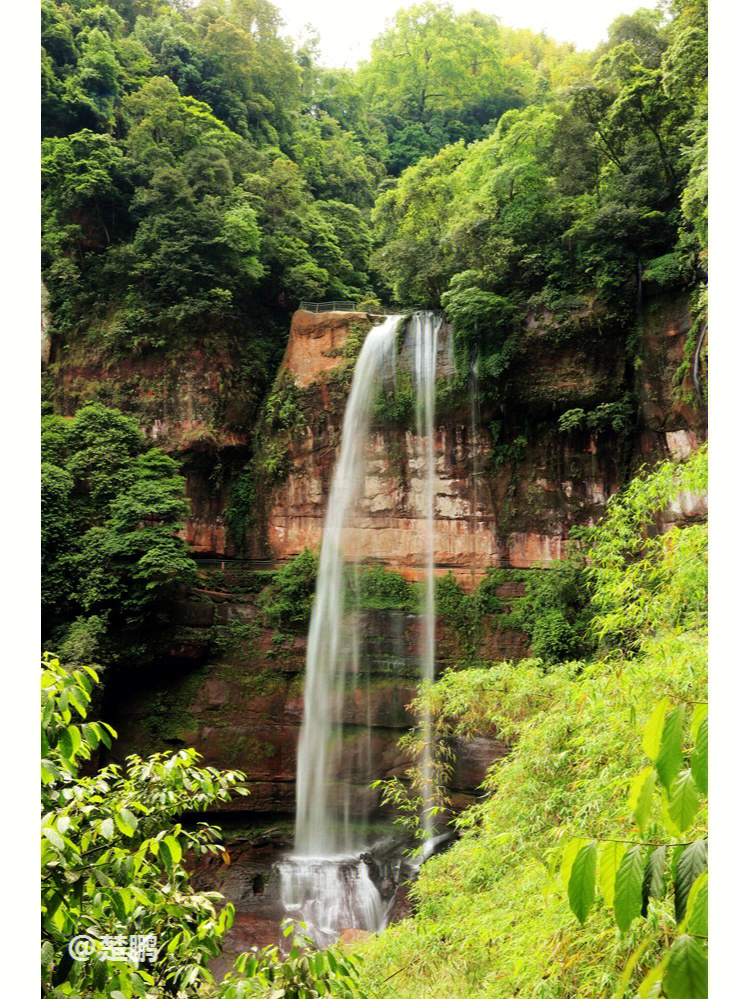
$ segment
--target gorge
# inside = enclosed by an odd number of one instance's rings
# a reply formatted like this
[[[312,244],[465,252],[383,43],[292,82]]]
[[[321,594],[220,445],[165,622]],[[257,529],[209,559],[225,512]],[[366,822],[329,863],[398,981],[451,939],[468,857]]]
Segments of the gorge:
[[[426,646],[420,615],[431,552],[438,580],[454,579],[469,593],[494,572],[494,597],[509,611],[524,593],[526,577],[563,554],[570,526],[596,520],[628,470],[667,454],[688,453],[703,437],[700,412],[673,401],[671,384],[691,321],[684,301],[661,297],[643,314],[643,366],[629,372],[624,348],[612,348],[612,334],[595,307],[570,322],[562,338],[551,315],[529,314],[524,334],[527,347],[509,376],[509,460],[498,466],[492,426],[496,405],[480,400],[475,376],[458,392],[449,325],[439,323],[440,334],[424,350],[426,317],[414,316],[397,335],[397,319],[387,321],[388,339],[358,384],[354,363],[367,364],[366,343],[376,346],[379,318],[362,313],[295,313],[277,384],[280,404],[292,412],[291,428],[276,424],[271,431],[289,458],[286,472],[256,480],[257,515],[239,547],[221,511],[232,499],[226,485],[211,497],[210,470],[221,456],[264,454],[224,405],[234,383],[215,379],[223,359],[195,356],[195,363],[156,372],[148,361],[136,382],[124,371],[52,361],[60,405],[78,405],[82,385],[106,399],[124,391],[152,437],[182,460],[192,507],[185,534],[195,549],[202,582],[179,606],[162,660],[135,686],[113,680],[109,689],[110,716],[118,732],[117,760],[130,753],[193,745],[210,766],[237,766],[248,775],[249,797],[233,804],[261,828],[274,827],[271,866],[247,846],[247,821],[239,816],[227,825],[239,864],[228,882],[220,869],[210,875],[250,921],[239,940],[266,942],[283,913],[299,914],[330,928],[318,939],[331,940],[330,925],[378,927],[392,911],[394,893],[379,895],[362,861],[361,819],[369,817],[383,836],[373,779],[406,773],[410,761],[397,743],[416,721],[405,709],[433,656],[439,673],[456,661],[524,658],[531,637],[511,618],[488,616],[471,640],[445,613],[437,615],[434,654]],[[324,587],[326,633],[305,639],[304,626],[268,613],[259,596],[279,571],[325,539],[326,505],[349,565],[323,547],[317,578]],[[635,394],[636,421],[628,433],[557,431],[546,414],[610,404],[628,390]],[[449,791],[458,809],[473,800],[487,766],[504,747],[490,738],[455,740],[456,761]],[[334,726],[319,716],[305,734],[304,703],[325,710],[326,696],[306,699],[301,680],[314,690],[321,677],[310,665],[334,662],[333,642],[358,666],[360,679],[332,688]],[[348,866],[319,862],[311,875],[280,858],[291,853],[348,854]],[[359,428],[347,444],[345,408],[362,393]],[[339,752],[336,803],[323,791],[322,774]],[[372,591],[395,570],[405,582],[395,599]],[[298,813],[298,845],[289,826],[302,786],[316,791]],[[687,499],[666,520],[703,516],[703,507]],[[433,433],[427,434],[429,384],[438,386]],[[317,754],[318,784],[298,777]],[[432,546],[425,496],[435,491]],[[337,458],[346,472],[337,500],[334,470]],[[335,803],[341,821],[328,827],[322,816]],[[299,829],[306,807],[311,837]],[[348,503],[357,512],[346,520],[340,513]],[[364,589],[363,606],[356,607],[356,589]],[[330,901],[311,909],[313,896]]]
[[[41,178],[42,378],[41,949],[6,963],[23,975],[41,957],[42,993],[52,999],[256,999],[600,999],[604,995],[707,999],[707,498],[708,446],[707,2],[664,0],[615,17],[591,50],[504,22],[492,12],[431,0],[394,11],[356,68],[322,61],[314,27],[292,39],[273,0],[41,0]]]

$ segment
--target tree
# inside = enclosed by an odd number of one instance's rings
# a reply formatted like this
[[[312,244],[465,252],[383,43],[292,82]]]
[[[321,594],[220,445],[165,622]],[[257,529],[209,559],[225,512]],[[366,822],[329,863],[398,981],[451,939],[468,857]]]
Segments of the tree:
[[[87,721],[92,690],[99,677],[87,666],[68,674],[55,657],[44,656],[42,679],[42,977],[46,994],[59,997],[75,994],[107,997],[112,990],[138,995],[195,987],[200,980],[212,980],[204,964],[217,953],[223,932],[232,925],[233,911],[231,904],[217,912],[218,893],[195,893],[182,860],[189,851],[198,855],[223,853],[217,828],[202,822],[189,831],[177,820],[185,810],[199,811],[243,793],[241,772],[198,768],[196,751],[186,750],[175,755],[157,754],[146,760],[131,755],[124,769],[111,763],[91,776],[81,776],[78,768],[102,746],[110,746],[117,733],[105,723]],[[153,946],[152,957],[144,967],[126,947],[146,938]],[[91,961],[72,960],[68,942],[82,938],[90,945]],[[95,957],[111,940],[120,938],[122,947],[115,960],[106,962]]]
[[[336,948],[310,954],[311,942],[291,924],[284,930],[287,937],[293,933],[291,954],[282,957],[275,946],[239,956],[235,969],[218,984],[206,965],[220,953],[223,934],[232,926],[235,909],[216,892],[197,892],[191,887],[186,858],[213,855],[229,859],[217,827],[201,821],[186,827],[180,817],[187,812],[203,812],[246,792],[243,773],[198,767],[199,755],[193,750],[155,754],[147,759],[130,755],[124,768],[110,763],[89,776],[80,775],[81,763],[90,762],[101,747],[110,747],[117,734],[107,723],[87,720],[97,673],[88,666],[67,673],[56,657],[45,654],[42,664],[41,733],[42,988],[45,995],[58,999],[74,995],[108,999],[115,993],[153,998],[178,993],[190,999],[205,995],[207,986],[221,999],[242,999],[274,986],[279,997],[295,999],[342,993],[366,999],[357,987],[358,967]]]
[[[82,647],[91,655],[92,643],[102,663],[138,662],[149,656],[146,636],[167,622],[172,599],[194,578],[195,568],[187,546],[177,535],[189,510],[184,494],[184,483],[175,460],[155,449],[147,449],[145,438],[133,418],[95,403],[82,407],[71,420],[48,416],[43,419],[43,475],[42,522],[44,571],[43,596],[44,635],[56,634],[64,649],[70,638],[69,654],[78,662]]]

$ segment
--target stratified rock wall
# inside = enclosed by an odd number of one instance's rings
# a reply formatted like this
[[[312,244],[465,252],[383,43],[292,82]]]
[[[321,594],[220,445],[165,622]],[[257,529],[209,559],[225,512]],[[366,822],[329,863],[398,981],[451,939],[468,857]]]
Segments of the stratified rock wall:
[[[441,336],[436,431],[435,559],[438,573],[454,572],[463,586],[472,588],[491,567],[527,569],[563,556],[572,526],[597,521],[609,497],[643,465],[668,455],[685,457],[705,439],[705,410],[681,400],[675,380],[692,320],[686,300],[672,297],[647,302],[640,319],[640,347],[595,304],[560,323],[548,313],[531,314],[521,332],[521,350],[503,378],[502,402],[483,404],[473,436],[469,395],[450,391],[453,369],[449,328]],[[136,683],[108,688],[107,711],[120,735],[115,747],[119,759],[130,753],[193,745],[210,765],[242,768],[249,776],[251,796],[237,805],[258,812],[292,812],[295,798],[296,747],[301,719],[305,634],[283,635],[264,626],[254,598],[229,585],[195,594],[177,609],[180,628],[171,653]],[[149,437],[182,460],[192,512],[184,534],[198,555],[233,556],[239,548],[226,527],[232,480],[218,472],[251,467],[264,456],[258,444],[269,427],[258,423],[259,397],[245,381],[240,357],[225,350],[209,352],[194,349],[179,356],[111,361],[84,353],[52,362],[49,372],[55,409],[69,415],[86,399],[95,398],[135,414]],[[297,407],[294,431],[269,441],[285,456],[282,474],[257,474],[256,519],[248,528],[243,554],[282,561],[319,543],[329,488],[338,450],[355,345],[375,318],[362,313],[294,314],[279,382],[293,385]],[[416,580],[422,577],[423,454],[408,421],[389,420],[380,413],[369,446],[364,500],[346,538],[369,558]],[[415,694],[419,631],[408,615],[385,611],[368,623],[374,667],[368,684],[348,692],[345,710],[352,754],[356,760],[365,727],[373,728],[376,769],[359,769],[360,809],[367,812],[376,804],[369,780],[402,771],[407,763],[397,742],[412,720],[404,708]],[[501,746],[478,741],[457,746],[454,800],[466,801]],[[478,653],[487,660],[518,659],[529,652],[525,633],[487,628]],[[704,497],[684,496],[663,516],[666,523],[705,515]],[[438,656],[441,668],[464,655],[442,621],[438,623]],[[589,425],[589,416],[612,404],[628,406],[629,417],[620,424]],[[405,373],[411,363],[409,336],[404,338],[395,367]],[[559,417],[573,411],[579,416],[561,431]]]
[[[281,633],[265,626],[254,596],[221,591],[198,590],[177,609],[181,627],[169,661],[133,683],[131,677],[107,688],[107,716],[119,734],[112,751],[114,760],[122,761],[131,753],[147,753],[191,746],[201,753],[204,765],[241,769],[248,777],[249,797],[237,799],[229,806],[246,812],[294,814],[296,753],[303,708],[302,690],[306,643],[305,633]],[[375,779],[404,773],[411,763],[398,741],[415,722],[406,706],[414,699],[420,675],[420,622],[417,616],[393,610],[366,611],[363,623],[362,668],[356,685],[346,691],[342,709],[347,745],[347,761],[354,775],[356,812],[375,813],[379,795],[368,786]],[[452,790],[457,806],[473,797],[489,763],[507,750],[494,740],[462,741],[456,745],[456,767]],[[524,653],[526,638],[522,633],[488,629],[479,651],[488,657],[501,659]],[[455,637],[439,622],[437,634],[438,671],[462,655]]]
[[[439,572],[454,571],[465,586],[477,581],[484,570],[498,566],[526,568],[562,557],[572,525],[593,523],[602,515],[607,500],[643,462],[690,453],[704,439],[703,414],[676,398],[673,376],[682,359],[685,337],[692,321],[685,302],[655,301],[643,313],[644,362],[636,368],[628,356],[624,334],[597,305],[570,318],[563,329],[549,313],[528,316],[519,356],[508,373],[503,418],[517,427],[517,435],[499,446],[493,438],[499,417],[486,404],[473,440],[468,396],[451,410],[438,412],[435,436],[436,475],[435,560]],[[349,329],[369,320],[364,314],[296,312],[282,368],[304,394],[307,419],[304,434],[290,444],[291,473],[268,492],[264,539],[275,558],[284,559],[319,543],[330,480],[341,432],[343,403],[331,389]],[[364,501],[346,535],[351,548],[412,578],[421,578],[424,465],[421,444],[409,428],[376,424],[369,448]],[[632,412],[628,429],[610,427],[559,429],[558,416],[576,408],[587,412],[628,399]],[[439,374],[449,378],[454,372],[450,355],[450,328],[443,328]],[[398,362],[403,369],[410,364],[408,338]]]

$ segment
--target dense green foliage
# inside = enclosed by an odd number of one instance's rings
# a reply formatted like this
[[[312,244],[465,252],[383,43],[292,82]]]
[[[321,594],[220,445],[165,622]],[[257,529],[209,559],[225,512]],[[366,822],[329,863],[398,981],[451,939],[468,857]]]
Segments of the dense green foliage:
[[[706,456],[703,451],[683,465],[663,464],[652,475],[637,479],[613,501],[587,551],[593,606],[592,632],[606,644],[588,659],[541,668],[539,660],[451,671],[421,695],[414,713],[431,710],[436,741],[479,735],[499,739],[511,751],[491,768],[485,784],[486,798],[455,820],[462,837],[452,849],[426,862],[412,892],[417,908],[413,917],[389,929],[366,947],[365,982],[382,997],[413,997],[415,976],[434,999],[462,996],[592,999],[605,995],[690,999],[705,996],[705,849],[706,546],[705,522],[654,532],[654,518],[686,491],[700,492],[706,486]]]
[[[72,419],[46,415],[42,421],[42,555],[44,567],[42,582],[43,635],[46,641],[53,639],[65,662],[133,665],[149,657],[149,636],[155,626],[168,622],[170,600],[194,578],[194,565],[187,546],[176,534],[189,510],[177,461],[148,445],[134,418],[94,403],[81,408]]]
[[[236,551],[242,554],[265,492],[290,474],[292,449],[312,420],[302,391],[277,370],[288,313],[300,299],[354,299],[364,307],[443,308],[451,322],[460,374],[472,370],[494,441],[492,468],[518,465],[531,438],[524,420],[496,410],[514,360],[537,332],[552,346],[593,337],[627,343],[624,387],[618,400],[569,401],[538,418],[554,433],[631,436],[636,424],[635,375],[642,299],[666,290],[692,293],[693,324],[675,380],[681,386],[705,340],[707,247],[706,0],[673,0],[617,18],[595,53],[579,52],[476,11],[457,14],[444,2],[427,2],[398,11],[357,71],[319,67],[314,36],[295,46],[269,0],[42,0],[42,257],[54,361],[92,356],[104,364],[139,353],[181,353],[197,345],[230,347],[253,405],[238,420],[254,440],[250,453],[215,458],[220,488],[229,483],[225,521]],[[595,999],[603,995],[700,999],[705,996],[706,630],[706,525],[654,526],[681,493],[705,489],[705,454],[636,480],[552,570],[522,574],[526,595],[505,597],[502,586],[522,577],[497,569],[467,594],[451,574],[436,582],[437,610],[461,660],[414,703],[434,718],[433,810],[452,814],[446,788],[457,737],[498,739],[510,752],[489,771],[484,798],[455,821],[462,838],[451,850],[428,861],[413,889],[416,914],[368,944],[363,987],[353,962],[334,951],[310,954],[299,935],[286,959],[274,947],[242,958],[222,984],[206,968],[233,916],[217,895],[191,889],[185,854],[221,853],[217,830],[205,824],[184,829],[179,816],[226,801],[243,775],[200,768],[192,750],[92,769],[115,732],[86,718],[97,676],[89,664],[120,667],[154,661],[177,595],[195,580],[194,562],[178,533],[188,510],[178,463],[148,443],[134,418],[92,402],[70,418],[44,416],[42,439],[43,639],[60,654],[43,665],[43,983],[52,996],[254,996],[375,995],[379,997]],[[308,624],[317,573],[317,557],[307,549],[273,574],[246,574],[277,649]],[[347,574],[348,609],[417,611],[424,591],[382,567],[361,567]],[[131,960],[72,962],[66,942],[79,933],[157,935],[159,956],[139,968]],[[403,744],[416,761],[404,780],[386,781],[380,789],[414,832],[424,811],[420,732]],[[415,388],[403,373],[375,401],[375,420],[383,427],[405,427],[414,420]],[[482,640],[493,627],[525,630],[533,658],[515,665],[483,662]],[[334,404],[342,402],[365,330],[354,326],[326,387]],[[234,621],[213,631],[214,649],[234,652],[261,625]],[[456,383],[438,382],[437,413],[454,410]]]
[[[217,892],[194,892],[186,865],[187,857],[225,854],[218,828],[202,821],[188,829],[179,821],[184,812],[202,812],[236,794],[245,795],[240,772],[197,767],[199,756],[193,749],[143,758],[129,756],[125,768],[111,764],[86,777],[80,771],[102,745],[110,747],[116,734],[108,724],[86,720],[97,675],[88,665],[68,673],[55,658],[45,655],[42,665],[41,740],[42,993],[59,999],[75,996],[102,999],[137,996],[154,999],[167,995],[237,999],[264,996],[272,986],[280,999],[311,999],[323,995],[365,999],[356,987],[357,965],[335,949],[308,954],[309,940],[291,925],[285,933],[295,933],[289,955],[283,958],[275,947],[239,956],[235,970],[217,984],[206,963],[220,953],[222,936],[232,925],[235,910]],[[74,959],[67,945],[80,937],[87,948]]]
[[[474,11],[457,14],[445,3],[428,2],[398,11],[357,71],[321,69],[313,35],[296,47],[282,35],[280,14],[268,0],[202,0],[198,3],[42,0],[43,269],[56,339],[65,344],[82,332],[109,352],[177,348],[220,328],[250,345],[269,383],[278,355],[263,331],[267,319],[300,299],[367,299],[375,292],[407,305],[445,306],[456,324],[458,348],[481,347],[485,376],[497,377],[507,360],[509,326],[520,305],[534,294],[557,303],[591,290],[627,309],[644,279],[659,286],[692,285],[701,277],[706,239],[705,0],[672,0],[669,19],[647,9],[617,19],[596,53],[578,53],[531,32],[505,28],[496,18]]]
[[[379,195],[374,210],[377,268],[399,301],[407,305],[444,306],[453,323],[459,357],[465,371],[478,350],[480,378],[495,379],[506,368],[514,348],[515,320],[531,301],[565,309],[586,303],[578,297],[595,295],[627,318],[639,303],[644,280],[658,287],[699,287],[704,279],[705,221],[706,3],[675,0],[668,21],[657,11],[641,10],[613,21],[607,42],[591,55],[558,61],[524,106],[505,111],[487,138],[471,143],[462,138],[406,169],[396,185]]]
[[[366,215],[382,168],[364,149],[358,136],[316,106],[317,75],[307,55],[280,37],[280,14],[267,0],[206,0],[195,7],[179,3],[95,5],[87,0],[44,0],[42,5],[43,263],[56,335],[68,339],[80,325],[113,352],[179,345],[218,325],[239,331],[258,310],[283,305],[286,298],[357,298],[371,289],[366,270],[371,241]]]

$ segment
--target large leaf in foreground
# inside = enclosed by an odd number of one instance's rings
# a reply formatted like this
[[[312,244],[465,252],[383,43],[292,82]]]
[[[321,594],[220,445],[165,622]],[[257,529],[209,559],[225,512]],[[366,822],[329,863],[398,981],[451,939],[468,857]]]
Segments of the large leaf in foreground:
[[[597,842],[592,840],[581,847],[573,863],[568,884],[568,897],[571,908],[581,924],[584,924],[595,895],[595,882],[597,847]]]
[[[664,981],[664,990],[669,999],[708,999],[708,978],[707,949],[703,942],[687,934],[683,934],[676,939],[670,951]]]
[[[642,904],[642,886],[644,871],[644,861],[642,848],[639,844],[630,848],[625,854],[618,869],[615,880],[614,912],[618,926],[623,933],[627,931],[633,919],[640,913]]]
[[[688,897],[693,883],[707,868],[707,852],[705,838],[692,843],[684,849],[676,866],[675,873],[675,909],[676,919],[679,924],[685,916]]]

